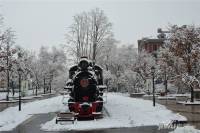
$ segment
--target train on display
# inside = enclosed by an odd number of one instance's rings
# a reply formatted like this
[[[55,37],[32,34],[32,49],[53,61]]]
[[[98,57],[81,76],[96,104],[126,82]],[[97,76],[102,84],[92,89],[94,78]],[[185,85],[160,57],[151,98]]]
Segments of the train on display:
[[[106,88],[106,87],[103,83],[103,70],[100,66],[96,65],[85,57],[82,57],[78,64],[74,66],[69,69],[69,80],[66,85],[65,90],[66,88],[69,92],[70,97],[68,101],[68,107],[70,111],[71,112],[75,113],[77,118],[94,118],[98,116],[102,115],[103,103],[103,92]]]

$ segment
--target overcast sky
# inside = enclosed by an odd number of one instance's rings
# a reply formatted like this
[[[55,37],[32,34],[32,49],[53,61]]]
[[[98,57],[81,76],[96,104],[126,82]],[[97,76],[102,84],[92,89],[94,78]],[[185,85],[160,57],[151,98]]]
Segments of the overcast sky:
[[[68,30],[67,28],[71,25],[72,21],[74,15],[83,11],[88,11],[92,9],[97,7],[103,10],[108,17],[109,21],[113,23],[113,31],[116,39],[121,41],[122,44],[134,44],[137,48],[137,40],[143,37],[155,36],[157,31],[157,27],[166,28],[170,22],[170,24],[176,24],[180,25],[187,24],[194,24],[199,25],[200,21],[200,1],[196,0],[34,0],[0,0],[0,12],[4,17],[4,24],[8,27],[12,27],[15,32],[17,37],[16,44],[20,45],[26,48],[34,50],[38,50],[41,45],[49,46],[62,44],[66,42],[64,35]]]

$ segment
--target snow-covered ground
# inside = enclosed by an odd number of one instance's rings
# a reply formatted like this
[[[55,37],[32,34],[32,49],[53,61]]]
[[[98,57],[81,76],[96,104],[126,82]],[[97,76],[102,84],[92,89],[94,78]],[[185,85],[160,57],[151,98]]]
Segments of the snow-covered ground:
[[[103,119],[99,119],[95,121],[78,121],[74,124],[70,123],[63,125],[59,124],[55,124],[55,118],[52,120],[41,125],[41,129],[46,131],[77,130],[88,130],[104,128],[134,127],[137,126],[154,125],[165,124],[169,123],[173,119],[185,119],[185,117],[178,115],[180,114],[175,114],[168,110],[162,105],[156,104],[156,108],[152,106],[152,102],[147,100],[130,98],[129,96],[113,93],[108,93],[107,98],[107,103],[105,103],[105,107],[111,116],[106,115]],[[0,113],[0,131],[6,131],[11,130],[21,123],[29,118],[34,114],[42,113],[55,112],[60,111],[67,110],[66,105],[65,107],[62,103],[63,96],[57,96],[57,97],[41,100],[36,101],[28,103],[22,104],[22,111],[20,112],[18,111],[18,107],[11,107],[1,112]]]
[[[110,117],[107,116],[102,119],[101,119],[94,121],[79,121],[74,124],[74,125],[70,123],[62,125],[63,124],[55,124],[55,118],[52,120],[46,123],[41,125],[41,128],[46,131],[75,130],[89,130],[94,129],[109,128],[130,127],[140,126],[151,125],[157,125],[162,124],[160,123],[166,124],[170,123],[170,121],[175,119],[182,120],[186,119],[185,117],[178,115],[180,114],[175,114],[168,110],[163,106],[159,104],[156,104],[156,107],[153,107],[151,101],[140,99],[131,98],[126,96],[114,93],[109,93],[107,98],[107,102],[105,106],[110,115]]]
[[[18,108],[18,106],[14,107],[10,107],[5,110],[1,112],[0,113],[0,131],[6,131],[11,130],[24,121],[29,118],[34,114],[43,113],[54,112],[62,110],[64,107],[62,104],[62,96],[58,96],[58,97],[51,98],[43,100],[40,100],[28,103],[23,103],[22,105],[22,109],[19,113]]]

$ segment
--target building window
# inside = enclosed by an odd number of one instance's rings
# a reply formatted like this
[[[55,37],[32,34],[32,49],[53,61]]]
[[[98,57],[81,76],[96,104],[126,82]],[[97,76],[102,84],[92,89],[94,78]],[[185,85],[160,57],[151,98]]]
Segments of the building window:
[[[153,51],[156,51],[157,49],[157,45],[153,45]]]
[[[149,45],[145,44],[145,51],[148,51],[148,46]]]

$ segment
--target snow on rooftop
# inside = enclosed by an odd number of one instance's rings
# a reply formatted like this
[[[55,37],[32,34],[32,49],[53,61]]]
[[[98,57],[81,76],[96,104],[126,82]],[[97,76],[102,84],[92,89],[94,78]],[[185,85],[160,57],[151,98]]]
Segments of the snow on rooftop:
[[[114,93],[108,93],[107,98],[107,102],[105,105],[105,107],[109,113],[109,116],[105,116],[103,119],[99,119],[95,121],[78,121],[74,124],[69,123],[65,124],[55,124],[55,118],[52,120],[48,122],[41,125],[41,129],[47,131],[51,131],[82,130],[89,130],[96,129],[109,128],[130,127],[140,126],[151,125],[158,125],[162,123],[165,124],[170,123],[170,121],[176,119],[181,120],[185,120],[186,118],[178,114],[173,113],[162,105],[158,104],[156,104],[156,108],[152,106],[152,101],[140,99],[131,98],[126,96]]]

